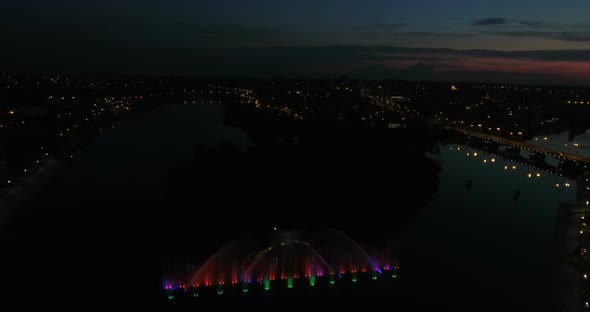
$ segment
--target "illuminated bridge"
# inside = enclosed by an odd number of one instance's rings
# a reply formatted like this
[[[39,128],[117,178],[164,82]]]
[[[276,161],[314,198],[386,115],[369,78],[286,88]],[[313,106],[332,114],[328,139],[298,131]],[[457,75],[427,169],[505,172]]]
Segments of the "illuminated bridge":
[[[586,164],[590,164],[590,158],[585,157],[580,155],[570,153],[558,151],[550,148],[529,143],[525,142],[508,139],[489,134],[482,133],[465,129],[457,128],[452,128],[455,130],[466,135],[471,136],[478,137],[482,139],[490,140],[495,142],[507,145],[526,149],[533,152],[546,154],[551,155],[557,158],[566,159]]]
[[[553,150],[553,149],[524,142],[513,140],[469,130],[457,128],[451,128],[466,136],[469,142],[468,145],[481,148],[493,154],[500,154],[504,157],[511,159],[541,170],[550,172],[557,175],[566,176],[573,179],[577,179],[586,175],[590,166],[590,158],[579,155]],[[556,161],[555,165],[548,164],[546,161],[547,156],[553,157]],[[525,151],[530,154],[528,159],[521,155],[521,151]],[[499,148],[503,144],[506,148],[503,152]]]
[[[249,239],[236,240],[225,245],[200,265],[196,265],[194,261],[178,258],[170,258],[165,265],[163,287],[168,298],[173,299],[178,296],[198,297],[214,293],[221,295],[225,293],[247,293],[251,291],[265,292],[275,288],[289,289],[306,285],[310,287],[321,284],[328,286],[343,283],[356,283],[363,280],[376,280],[382,276],[396,280],[399,268],[393,244],[379,248],[365,244],[361,246],[346,234],[334,229],[326,228],[315,231],[277,231],[277,239],[265,248],[257,241]]]

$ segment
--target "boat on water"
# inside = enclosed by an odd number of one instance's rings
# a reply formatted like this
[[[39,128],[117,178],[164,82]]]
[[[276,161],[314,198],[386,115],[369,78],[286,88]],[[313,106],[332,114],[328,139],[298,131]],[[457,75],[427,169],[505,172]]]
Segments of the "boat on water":
[[[520,189],[516,189],[513,195],[513,199],[514,201],[518,201],[518,200],[520,196]]]
[[[469,191],[471,190],[472,186],[473,183],[471,179],[469,179],[465,186],[466,190]]]

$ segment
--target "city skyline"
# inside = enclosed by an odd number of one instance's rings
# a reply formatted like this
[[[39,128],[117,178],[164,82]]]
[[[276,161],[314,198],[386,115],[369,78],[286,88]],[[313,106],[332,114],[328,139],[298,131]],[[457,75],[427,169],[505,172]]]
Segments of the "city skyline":
[[[535,84],[590,85],[590,25],[584,17],[590,6],[586,1],[571,0],[559,2],[537,1],[533,3],[508,1],[455,1],[446,4],[430,0],[412,1],[335,1],[284,3],[261,0],[246,3],[234,0],[214,1],[177,1],[172,4],[162,1],[51,1],[8,1],[1,4],[0,16],[5,26],[1,32],[11,47],[0,52],[0,70],[14,72],[40,72],[142,74],[184,74],[200,76],[240,76],[262,77],[276,75],[300,78],[332,78],[342,75],[365,79],[451,80]]]

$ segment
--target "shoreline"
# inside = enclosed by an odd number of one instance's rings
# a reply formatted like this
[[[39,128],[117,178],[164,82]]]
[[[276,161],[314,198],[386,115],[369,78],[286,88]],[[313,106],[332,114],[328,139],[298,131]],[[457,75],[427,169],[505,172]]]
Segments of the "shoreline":
[[[574,264],[576,251],[578,246],[580,221],[584,214],[584,207],[568,203],[561,203],[556,217],[556,221],[554,243],[554,261],[553,268],[554,272],[553,289],[555,296],[554,311],[583,311],[583,295],[582,290],[583,286],[582,273]]]
[[[24,208],[28,203],[32,201],[43,191],[44,187],[54,179],[58,174],[61,168],[62,168],[68,163],[53,158],[48,160],[41,166],[5,193],[0,198],[0,229],[10,222],[12,218],[19,210]]]

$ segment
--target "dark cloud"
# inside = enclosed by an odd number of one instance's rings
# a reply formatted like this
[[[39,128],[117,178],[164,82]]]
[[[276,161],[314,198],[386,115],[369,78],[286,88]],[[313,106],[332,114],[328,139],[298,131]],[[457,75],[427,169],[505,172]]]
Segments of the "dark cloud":
[[[522,26],[528,28],[545,28],[550,26],[545,22],[541,21],[529,20],[515,20],[498,17],[493,18],[489,18],[477,20],[472,25],[483,26],[505,25],[512,24],[510,25]]]
[[[552,74],[541,74],[521,73],[494,71],[476,71],[452,70],[446,72],[446,79],[458,81],[469,81],[488,82],[493,83],[497,82],[510,83],[542,84],[540,85],[554,84],[558,81],[562,81],[563,78]]]
[[[539,21],[530,21],[521,20],[517,21],[514,21],[518,24],[526,27],[533,28],[542,28],[547,26],[546,23]]]
[[[439,49],[435,48],[415,48],[399,47],[377,46],[375,47],[356,47],[355,50],[359,51],[363,51],[363,55],[372,55],[379,60],[383,60],[389,55],[403,55],[415,57],[428,56],[445,57],[476,57],[512,59],[524,59],[544,61],[567,61],[590,62],[590,50],[542,50],[520,51],[506,51],[481,49],[463,50],[443,48]]]
[[[406,26],[406,24],[402,23],[395,23],[393,24],[378,24],[361,26],[353,27],[352,30],[371,30],[390,29],[398,29]]]
[[[496,17],[492,18],[487,18],[478,20],[473,23],[475,25],[482,26],[497,25],[501,25],[509,23],[509,22],[507,19],[499,17]]]
[[[557,34],[556,38],[560,40],[567,41],[589,42],[590,42],[590,32],[569,31],[564,31],[566,32],[561,32]]]
[[[354,68],[347,72],[346,75],[350,77],[372,77],[372,79],[392,79],[413,80],[418,81],[433,80],[436,76],[436,65],[419,62],[412,65],[397,69],[389,68],[385,66],[372,64]]]
[[[470,62],[477,64],[494,64],[494,59],[501,59],[504,65],[512,61],[562,61],[590,63],[590,50],[503,51],[493,50],[468,50],[351,45],[347,46],[292,46],[259,48],[189,47],[172,51],[166,46],[145,45],[138,49],[108,49],[96,50],[91,46],[87,48],[81,47],[69,49],[66,54],[58,53],[49,48],[33,56],[16,53],[8,49],[0,49],[0,59],[10,60],[2,69],[10,71],[84,73],[173,74],[205,76],[256,77],[269,77],[275,75],[303,78],[333,78],[341,75],[369,79],[449,80],[546,83],[564,82],[567,77],[558,77],[552,74],[541,76],[534,74],[521,74],[514,72],[495,73],[491,72],[465,71],[463,65]],[[78,57],[81,52],[86,58]],[[569,84],[577,81],[565,81]]]
[[[442,63],[452,61],[455,57],[451,55],[446,55],[430,54],[426,53],[422,54],[399,54],[379,53],[374,54],[370,58],[374,60],[383,61],[391,60],[393,57],[397,61],[412,61],[417,63],[421,62],[432,63]]]
[[[510,20],[503,18],[489,18],[476,21],[474,24],[479,26],[498,25],[509,25],[513,27],[502,28],[502,30],[486,30],[481,33],[483,34],[510,37],[518,37],[539,38],[562,41],[585,42],[590,42],[590,27],[587,25],[579,25],[564,23],[549,23],[541,21],[527,20]]]
[[[542,38],[547,39],[564,41],[585,42],[590,42],[590,32],[586,31],[539,31],[517,30],[512,31],[496,31],[484,32],[487,34],[502,36],[513,37],[519,37]]]
[[[408,31],[406,32],[397,32],[392,35],[397,36],[401,36],[417,38],[417,37],[428,38],[464,38],[471,37],[479,35],[475,33],[459,32],[435,32],[413,31]]]

